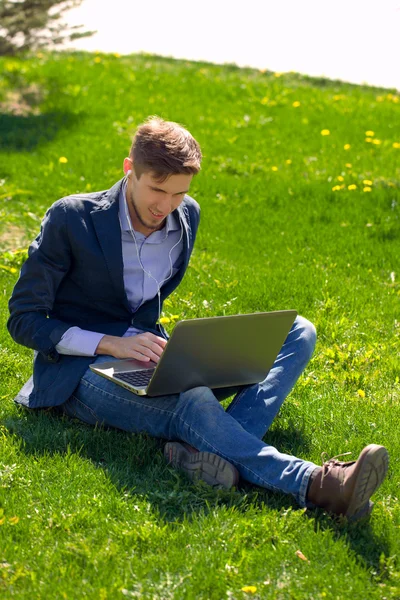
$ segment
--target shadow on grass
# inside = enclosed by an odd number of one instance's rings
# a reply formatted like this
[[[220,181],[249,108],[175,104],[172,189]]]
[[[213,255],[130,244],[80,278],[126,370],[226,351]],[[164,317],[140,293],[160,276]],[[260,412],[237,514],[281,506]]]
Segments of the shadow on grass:
[[[41,144],[46,143],[54,139],[60,130],[78,125],[83,116],[66,112],[58,112],[54,111],[46,114],[23,116],[4,113],[0,113],[0,151],[4,150],[11,151],[27,151],[32,150]]]
[[[164,441],[143,434],[135,435],[109,427],[93,427],[71,418],[60,415],[49,409],[31,411],[18,407],[18,417],[7,416],[3,422],[10,433],[16,435],[21,441],[21,451],[30,456],[73,453],[90,460],[95,467],[103,469],[118,490],[128,494],[134,500],[138,497],[143,498],[152,505],[162,522],[180,522],[185,519],[189,519],[200,512],[207,514],[218,506],[233,507],[244,514],[249,507],[276,510],[278,516],[292,510],[298,510],[298,506],[292,497],[284,494],[274,493],[242,481],[238,489],[229,490],[216,490],[201,482],[192,484],[181,474],[166,465],[162,453]],[[387,539],[375,535],[368,518],[356,523],[348,523],[346,519],[330,517],[321,510],[304,511],[304,519],[314,520],[314,531],[330,531],[333,537],[344,539],[363,565],[372,570],[375,576],[386,578],[380,562],[381,554],[389,556],[389,544]],[[305,451],[309,443],[295,425],[284,430],[275,429],[266,436],[266,442],[278,446],[280,450],[295,454],[298,447]]]

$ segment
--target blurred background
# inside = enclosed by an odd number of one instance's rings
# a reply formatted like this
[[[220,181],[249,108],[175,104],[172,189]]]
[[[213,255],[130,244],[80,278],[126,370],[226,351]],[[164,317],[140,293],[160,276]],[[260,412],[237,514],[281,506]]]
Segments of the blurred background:
[[[69,48],[126,54],[141,52],[194,60],[204,60],[216,63],[235,63],[239,66],[248,66],[280,72],[294,71],[313,76],[321,76],[356,83],[400,89],[400,70],[398,66],[400,51],[400,0],[337,0],[331,3],[324,0],[283,0],[272,2],[257,0],[204,0],[198,4],[181,0],[138,2],[131,0],[117,0],[101,3],[96,0],[83,0],[82,4],[65,14],[65,21],[70,25],[83,24],[85,28],[98,31],[93,37],[80,39],[68,44]]]

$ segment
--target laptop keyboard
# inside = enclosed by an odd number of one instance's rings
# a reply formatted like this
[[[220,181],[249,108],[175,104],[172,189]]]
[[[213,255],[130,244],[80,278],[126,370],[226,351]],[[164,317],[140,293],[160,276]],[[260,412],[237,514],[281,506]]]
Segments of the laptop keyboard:
[[[130,384],[137,387],[147,386],[153,374],[155,369],[151,369],[147,370],[128,372],[124,372],[114,373],[114,377],[122,381]]]

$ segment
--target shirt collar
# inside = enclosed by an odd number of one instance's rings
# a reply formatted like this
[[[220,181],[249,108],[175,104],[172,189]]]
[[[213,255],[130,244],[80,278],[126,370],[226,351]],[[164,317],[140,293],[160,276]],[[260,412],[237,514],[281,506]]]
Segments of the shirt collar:
[[[126,198],[126,189],[127,185],[125,181],[120,189],[119,198],[119,211],[121,227],[122,231],[130,231],[130,225],[137,235],[141,235],[140,233],[135,231],[131,223],[130,217],[125,198]],[[179,221],[178,214],[171,213],[166,217],[166,222],[163,228],[153,233],[161,234],[161,239],[166,239],[166,238],[170,232],[179,230],[181,226]]]

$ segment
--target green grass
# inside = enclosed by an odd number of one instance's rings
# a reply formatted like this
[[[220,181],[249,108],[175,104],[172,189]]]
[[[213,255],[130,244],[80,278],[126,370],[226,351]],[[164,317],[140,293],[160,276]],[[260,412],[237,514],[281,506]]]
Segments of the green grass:
[[[388,91],[287,74],[278,77],[269,72],[141,56],[123,57],[77,53],[41,55],[28,59],[2,59],[0,87],[0,234],[1,327],[0,334],[0,591],[3,598],[81,599],[158,598],[391,599],[400,599],[400,460],[399,352],[400,294],[400,147],[399,95]],[[298,508],[291,498],[247,485],[231,492],[210,490],[203,484],[192,485],[163,463],[161,441],[112,430],[94,429],[45,411],[28,413],[15,406],[12,399],[31,372],[31,351],[15,344],[6,332],[7,303],[28,243],[36,234],[46,207],[65,194],[107,188],[122,176],[122,163],[135,127],[150,113],[185,124],[200,142],[204,153],[203,169],[192,184],[191,193],[202,205],[202,222],[190,268],[181,286],[164,306],[164,317],[188,317],[293,308],[316,324],[319,337],[314,357],[265,439],[280,449],[319,463],[322,451],[332,455],[352,450],[354,457],[368,443],[385,443],[391,456],[389,475],[375,497],[375,508],[370,520],[355,524]],[[381,143],[365,142],[369,129]],[[19,88],[30,93],[27,104]]]

